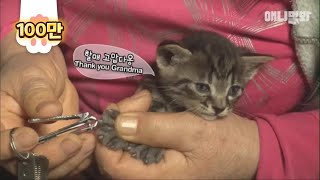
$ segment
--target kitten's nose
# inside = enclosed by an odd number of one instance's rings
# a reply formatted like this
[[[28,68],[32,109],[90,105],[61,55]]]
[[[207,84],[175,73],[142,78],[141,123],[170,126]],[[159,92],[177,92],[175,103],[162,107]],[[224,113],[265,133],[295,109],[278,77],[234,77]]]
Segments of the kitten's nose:
[[[226,109],[224,108],[220,108],[214,107],[215,113],[218,114],[224,111]]]

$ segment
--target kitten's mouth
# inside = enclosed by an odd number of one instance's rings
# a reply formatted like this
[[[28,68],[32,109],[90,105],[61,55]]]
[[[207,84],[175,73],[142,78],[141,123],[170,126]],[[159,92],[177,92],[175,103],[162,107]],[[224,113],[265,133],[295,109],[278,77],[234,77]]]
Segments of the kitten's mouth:
[[[202,112],[201,114],[203,115],[210,116],[216,116],[216,114],[214,113],[206,113]]]
[[[213,112],[209,113],[210,112],[196,112],[196,114],[197,114],[204,119],[210,121],[218,119],[221,119],[225,117],[231,110],[231,108],[226,108],[224,111],[218,114],[217,114]]]
[[[217,118],[217,116],[215,116],[209,115],[211,116],[207,115],[202,114],[202,115],[199,116],[205,120],[210,121],[216,120]]]
[[[200,112],[202,113],[197,113],[199,116],[206,120],[211,121],[217,119],[217,117],[215,113],[208,113]]]

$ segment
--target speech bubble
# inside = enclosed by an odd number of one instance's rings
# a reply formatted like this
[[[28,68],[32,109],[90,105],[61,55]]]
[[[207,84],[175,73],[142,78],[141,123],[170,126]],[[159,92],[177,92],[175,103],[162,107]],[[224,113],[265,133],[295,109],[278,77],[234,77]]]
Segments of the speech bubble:
[[[97,44],[86,44],[80,46],[76,48],[73,54],[73,62],[77,70],[83,75],[90,78],[97,79],[117,79],[129,77],[146,74],[155,75],[153,70],[147,62],[142,58],[138,55],[128,50],[122,48],[109,45]]]

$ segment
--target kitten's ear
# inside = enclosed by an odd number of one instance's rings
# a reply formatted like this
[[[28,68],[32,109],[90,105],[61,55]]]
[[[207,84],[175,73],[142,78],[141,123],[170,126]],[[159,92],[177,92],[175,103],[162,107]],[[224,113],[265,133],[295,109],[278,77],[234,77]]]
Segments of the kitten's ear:
[[[188,49],[181,47],[178,43],[171,41],[165,41],[159,44],[157,51],[157,59],[156,61],[159,68],[170,66],[183,63],[189,60],[192,54]]]
[[[244,71],[246,75],[246,77],[245,77],[247,81],[251,79],[253,79],[252,78],[260,67],[267,62],[268,62],[274,59],[274,57],[266,55],[252,54],[247,54],[242,56],[241,55],[241,59],[244,65]]]

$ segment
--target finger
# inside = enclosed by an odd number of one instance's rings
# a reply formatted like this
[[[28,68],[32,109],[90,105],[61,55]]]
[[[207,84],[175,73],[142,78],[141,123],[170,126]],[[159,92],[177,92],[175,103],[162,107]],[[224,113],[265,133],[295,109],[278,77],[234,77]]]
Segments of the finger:
[[[148,177],[150,173],[151,174],[159,172],[159,169],[150,168],[150,166],[145,166],[142,162],[132,158],[129,154],[121,151],[112,151],[100,144],[97,144],[95,155],[98,165],[100,172],[105,176],[111,176],[116,179],[125,179],[129,178],[133,180],[134,176],[129,176],[137,173],[135,176],[138,174],[143,174],[144,177]],[[122,169],[123,173],[119,175],[119,173]],[[138,179],[140,178],[135,178]]]
[[[22,117],[18,115],[1,109],[0,116],[0,130],[5,130],[12,129],[16,127],[21,127],[25,126],[25,120],[21,118]]]
[[[118,110],[121,112],[129,112],[144,111],[148,111],[149,108],[152,100],[150,92],[146,90],[142,90],[133,95],[133,96],[126,98],[118,103],[117,104]]]
[[[38,138],[39,138],[37,134],[33,129],[26,127],[20,127],[22,128],[17,128],[12,135],[18,152],[20,152],[30,150],[38,144]],[[11,130],[5,130],[0,132],[1,136],[0,156],[0,160],[6,160],[15,157],[15,155],[11,148],[10,143],[11,140],[10,133]]]
[[[0,162],[0,166],[4,167],[7,170],[12,174],[16,174],[17,166],[16,160],[14,159],[12,160],[7,160]],[[87,148],[83,147],[82,150],[82,152],[88,152],[89,150],[88,148],[92,148],[92,141],[96,141],[95,140],[92,136],[94,135],[89,135],[90,136],[92,137],[87,137],[88,135],[84,135],[84,138],[89,140],[85,140],[84,144],[88,144],[87,145],[83,145],[87,147]],[[53,174],[51,170],[50,169],[49,179],[56,179],[65,175],[70,172],[66,171],[59,176],[58,177],[59,173],[57,172],[53,172]],[[83,168],[84,164],[81,163],[81,167],[77,167],[77,169]],[[49,160],[50,161],[52,162],[50,157],[47,157]],[[61,171],[61,169],[58,171],[63,172],[65,171]],[[80,137],[81,138],[83,138],[81,134]],[[38,153],[40,151],[34,151]],[[90,159],[88,156],[86,159]],[[52,166],[50,163],[50,168]],[[77,166],[72,166],[75,167]],[[57,177],[52,177],[55,176]],[[85,154],[87,153],[83,153]],[[80,156],[82,156],[81,154]],[[91,156],[90,154],[89,156]],[[73,156],[72,158],[74,158]],[[78,156],[77,158],[79,158]],[[66,161],[68,161],[67,159]],[[57,163],[56,161],[55,163]]]
[[[6,93],[1,91],[0,94],[0,110],[1,108],[0,117],[0,124],[1,122],[0,129],[2,130],[15,128],[13,127],[20,127],[24,126],[25,121],[24,118],[26,116],[21,107],[13,97]]]
[[[0,91],[0,104],[1,110],[3,110],[5,112],[12,112],[10,113],[15,114],[21,117],[24,117],[25,115],[25,111],[24,113],[21,107],[15,99],[7,93],[2,91]]]
[[[28,82],[23,84],[20,91],[19,101],[22,105],[26,113],[31,117],[38,117],[42,118],[46,117],[50,117],[63,114],[62,113],[62,106],[54,92],[53,85],[48,82],[48,80],[38,77],[37,78],[33,78]]]
[[[39,145],[33,150],[36,154],[43,155],[47,157],[49,161],[49,168],[54,168],[61,164],[75,155],[81,149],[82,145],[82,141],[79,136],[71,133],[70,134],[64,135],[51,140],[43,144]]]
[[[119,135],[123,138],[130,141],[138,143],[145,144],[157,147],[162,147],[171,148],[182,152],[185,151],[191,151],[189,150],[195,147],[193,145],[203,137],[203,131],[207,125],[206,121],[204,121],[196,116],[190,113],[163,113],[141,112],[134,113],[123,113],[119,115],[116,121],[116,128]]]
[[[157,164],[145,165],[142,161],[134,159],[127,153],[120,151],[113,151],[98,143],[95,151],[95,155],[100,172],[105,176],[111,176],[116,179],[153,179],[157,178],[162,179],[169,178],[171,177],[166,177],[167,174],[170,175],[169,171],[171,170],[178,174],[181,170],[181,174],[184,174],[182,170],[183,166],[186,162],[185,156],[179,152],[172,150],[168,150],[165,155],[165,160],[160,162]]]
[[[79,112],[78,106],[79,102],[78,96],[75,88],[71,83],[69,80],[66,80],[65,88],[63,93],[60,98],[61,102],[63,102],[63,113],[61,114],[66,115],[75,114]],[[53,123],[35,124],[34,128],[36,128],[37,132],[41,135],[47,134],[63,127],[65,127],[74,123],[78,121],[76,120],[70,120],[66,121],[57,121]]]
[[[27,114],[29,117],[47,117],[61,114],[62,110],[61,104],[57,100],[63,91],[65,83],[64,81],[63,72],[59,71],[56,62],[60,59],[51,62],[51,56],[44,56],[40,54],[36,55],[32,55],[23,53],[12,57],[1,71],[1,90],[9,94],[14,98]]]
[[[79,112],[79,97],[76,89],[72,83],[68,78],[65,82],[65,86],[64,91],[62,97],[64,97],[62,101],[63,101],[63,114],[75,114]]]
[[[92,161],[92,155],[90,155],[90,156],[81,162],[80,165],[77,166],[76,169],[75,169],[67,176],[71,177],[77,175],[86,169],[91,165]],[[73,179],[75,179],[74,177]]]
[[[60,178],[65,176],[69,174],[76,169],[80,172],[82,170],[85,168],[84,165],[88,165],[86,167],[89,165],[88,162],[92,158],[89,158],[92,154],[95,148],[95,137],[91,134],[84,134],[80,135],[80,138],[83,139],[82,147],[80,151],[72,157],[64,162],[60,165],[51,170],[49,174],[49,178]],[[88,159],[86,163],[80,167],[82,169],[79,169],[79,164],[83,164],[81,163],[87,160],[85,159]]]
[[[13,160],[8,160],[2,161],[0,162],[0,166],[7,170],[8,172],[14,175],[18,174],[17,173],[17,161],[12,159]]]

